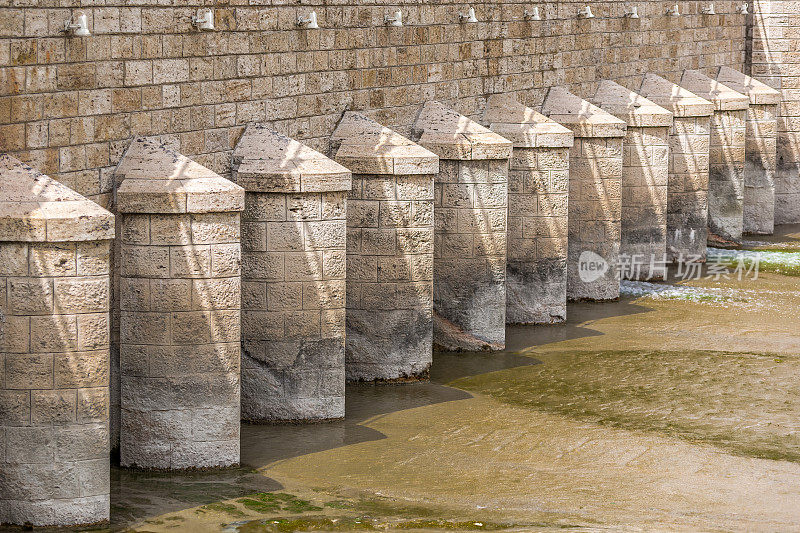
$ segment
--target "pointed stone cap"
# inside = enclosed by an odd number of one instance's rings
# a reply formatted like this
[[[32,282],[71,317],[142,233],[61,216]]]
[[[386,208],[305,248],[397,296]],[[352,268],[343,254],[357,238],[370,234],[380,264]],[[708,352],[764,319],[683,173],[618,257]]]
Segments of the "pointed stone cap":
[[[436,174],[439,170],[439,159],[437,155],[388,128],[356,112],[349,111],[345,114],[330,139],[335,151],[334,159],[355,173],[362,174],[406,175],[417,174]]]
[[[125,213],[197,213],[243,211],[244,207],[244,189],[168,147],[159,140],[139,137],[133,140],[116,168],[115,181],[118,185],[115,198],[116,210]]]
[[[680,85],[691,91],[697,95],[713,103],[716,110],[720,111],[735,110],[743,110],[749,108],[749,98],[746,96],[705,75],[698,71],[686,69],[683,74]]]
[[[489,97],[483,121],[489,125],[490,129],[512,141],[514,147],[524,148],[547,147],[553,148],[564,147],[572,147],[574,143],[574,135],[571,130],[561,125],[542,114],[505,95],[496,94]]]
[[[346,191],[351,189],[351,171],[319,152],[303,144],[277,132],[262,124],[249,124],[234,151],[232,156],[233,168],[232,179],[249,192],[280,192],[285,193]]]
[[[563,87],[551,87],[542,106],[542,113],[548,116],[553,120],[572,130],[576,137],[624,137],[627,126],[625,121],[619,119],[587,101],[569,92]]]
[[[511,142],[474,121],[436,101],[430,101],[425,103],[412,128],[412,137],[422,146],[437,154],[442,159],[465,160],[510,159],[513,146]]]
[[[733,90],[748,96],[751,104],[758,105],[780,104],[781,96],[780,92],[765,84],[749,76],[731,68],[723,66],[719,68],[716,78],[717,81],[724,84]]]
[[[64,242],[89,241],[113,239],[115,235],[114,216],[97,204],[13,157],[6,154],[0,154],[0,242]]]
[[[649,73],[644,75],[638,93],[649,100],[671,111],[677,117],[695,117],[712,115],[714,110],[714,104],[702,98],[685,88],[655,74]]]
[[[673,114],[669,111],[638,94],[610,80],[603,80],[600,84],[593,98],[592,102],[618,118],[626,121],[629,127],[668,127],[672,125]]]

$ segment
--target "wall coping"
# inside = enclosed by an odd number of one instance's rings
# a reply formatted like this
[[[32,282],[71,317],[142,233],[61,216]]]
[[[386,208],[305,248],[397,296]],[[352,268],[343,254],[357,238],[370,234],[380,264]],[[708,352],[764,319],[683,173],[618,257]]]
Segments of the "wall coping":
[[[673,113],[638,94],[610,80],[602,80],[591,102],[620,119],[625,120],[629,127],[668,127],[672,125]]]
[[[513,146],[511,142],[489,129],[449,108],[437,101],[428,101],[423,106],[412,128],[412,138],[425,148],[437,154],[441,159],[462,160],[510,159]]]
[[[0,154],[0,242],[70,242],[114,239],[115,234],[114,216],[97,204],[8,154]]]
[[[244,207],[244,189],[185,156],[169,148],[157,139],[137,137],[132,141],[115,170],[115,181],[118,185],[115,192],[115,204],[118,211],[124,213],[200,213],[242,211]]]
[[[719,68],[716,76],[716,80],[730,88],[749,97],[751,105],[764,105],[779,104],[781,100],[781,96],[780,92],[760,81],[736,70],[725,66]]]
[[[272,192],[281,193],[349,191],[352,186],[351,173],[348,169],[321,153],[289,137],[273,130],[264,124],[250,123],[235,148],[232,155],[233,170],[231,178],[248,192]]]
[[[643,76],[638,93],[649,100],[671,111],[675,117],[699,117],[712,115],[714,110],[714,104],[675,83],[653,73],[648,73]]]
[[[390,129],[357,112],[347,111],[331,136],[331,142],[334,147],[336,161],[358,174],[410,175],[417,174],[437,174],[439,170],[439,159],[437,155]]]
[[[720,111],[733,110],[746,110],[749,106],[749,99],[747,96],[735,91],[716,80],[709,77],[696,70],[687,69],[683,73],[680,84],[697,95],[708,100],[714,104],[716,110]]]
[[[551,87],[549,90],[542,106],[542,113],[548,116],[555,121],[572,130],[576,137],[625,137],[627,125],[626,123],[587,101],[571,93],[565,87]]]
[[[514,147],[523,148],[549,147],[551,148],[572,147],[574,143],[574,135],[571,130],[559,124],[548,117],[506,95],[496,94],[489,97],[483,119],[488,124],[490,129],[512,141]]]

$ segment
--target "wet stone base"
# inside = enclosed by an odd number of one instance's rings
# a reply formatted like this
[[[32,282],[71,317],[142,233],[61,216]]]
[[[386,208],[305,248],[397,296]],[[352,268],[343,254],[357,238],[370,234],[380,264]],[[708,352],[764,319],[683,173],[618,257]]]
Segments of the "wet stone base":
[[[347,359],[346,368],[348,381],[382,381],[403,380],[427,377],[432,360],[433,327],[430,307],[426,310],[409,309],[391,310],[363,310],[347,309]]]
[[[336,338],[270,342],[268,352],[269,361],[264,361],[264,354],[257,354],[244,350],[242,360],[242,419],[251,422],[336,419],[344,417],[344,377],[343,373],[345,345],[344,338]]]
[[[542,259],[538,261],[520,262],[509,261],[507,268],[507,312],[506,321],[510,324],[553,324],[563,322],[566,318],[567,313],[566,300],[566,280],[567,264],[566,259]]]
[[[747,110],[732,110],[730,111],[715,111],[710,124],[710,158],[708,204],[708,221],[709,231],[726,240],[737,242],[741,240],[743,229],[745,139]]]
[[[776,196],[775,191],[777,113],[777,105],[751,105],[748,111],[747,122],[746,155],[744,171],[744,222],[743,229],[745,233],[760,234],[772,234],[774,230]]]
[[[708,231],[709,129],[709,117],[675,117],[670,134],[670,165],[668,185],[667,216],[667,252],[669,260],[676,261],[694,256],[705,258]]]

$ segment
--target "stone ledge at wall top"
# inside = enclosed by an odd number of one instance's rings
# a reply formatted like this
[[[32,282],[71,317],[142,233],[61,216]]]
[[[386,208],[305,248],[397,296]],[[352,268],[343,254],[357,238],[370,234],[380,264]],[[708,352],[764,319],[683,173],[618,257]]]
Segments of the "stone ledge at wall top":
[[[625,120],[629,127],[668,127],[672,125],[673,113],[636,93],[610,80],[604,80],[600,84],[595,94],[590,100],[596,105],[620,119]]]
[[[117,211],[124,213],[200,213],[242,211],[244,207],[244,189],[196,162],[169,148],[163,143],[155,139],[138,137],[134,139],[126,151],[115,171],[116,194],[115,203]]]
[[[412,127],[412,137],[422,146],[439,155],[441,159],[458,160],[472,160],[505,159],[511,158],[512,142],[472,120],[460,114],[437,101],[428,101],[423,106]]]
[[[439,172],[439,159],[437,155],[401,135],[357,112],[347,111],[331,136],[335,160],[349,169],[354,173],[363,174],[404,175],[435,174]]]
[[[746,110],[749,106],[749,98],[743,94],[735,91],[716,80],[709,77],[696,70],[691,70],[687,69],[683,73],[681,80],[680,85],[697,95],[713,103],[715,110],[721,111],[742,110]]]
[[[0,241],[11,242],[57,242],[102,240],[113,239],[115,231],[114,216],[102,207],[22,162],[7,154],[0,154]]]
[[[496,94],[489,97],[483,119],[484,123],[488,124],[491,130],[512,141],[514,147],[521,148],[530,148],[545,147],[549,148],[572,147],[574,143],[574,135],[572,131],[533,109],[528,107],[505,95]]]
[[[692,92],[656,74],[649,73],[643,75],[641,84],[636,92],[651,101],[671,111],[675,117],[699,117],[712,115],[714,110],[714,104],[698,96]]]
[[[754,78],[729,67],[723,66],[719,68],[716,76],[716,80],[733,90],[748,96],[752,105],[770,105],[779,104],[781,100],[781,96],[780,92]]]
[[[571,93],[565,87],[551,87],[542,106],[542,113],[548,116],[553,120],[573,131],[575,137],[625,137],[627,126],[626,122],[619,119],[587,101]]]
[[[273,192],[278,193],[347,191],[351,189],[351,173],[348,169],[319,152],[301,143],[275,131],[263,124],[251,123],[247,127],[232,154],[233,172],[232,179],[249,192]]]

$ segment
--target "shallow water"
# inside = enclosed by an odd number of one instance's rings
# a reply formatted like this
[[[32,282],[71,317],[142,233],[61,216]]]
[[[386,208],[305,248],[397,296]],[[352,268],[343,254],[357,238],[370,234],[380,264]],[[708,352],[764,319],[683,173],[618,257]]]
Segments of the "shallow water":
[[[430,530],[594,530],[598,529],[645,530],[800,530],[800,356],[800,278],[768,269],[756,279],[672,279],[667,283],[626,282],[619,302],[571,304],[566,325],[507,328],[507,350],[501,353],[435,354],[430,382],[401,385],[354,385],[347,388],[347,418],[341,422],[308,425],[242,426],[242,469],[186,474],[155,474],[113,470],[113,530],[161,531]],[[769,246],[800,252],[800,226],[769,239]]]

